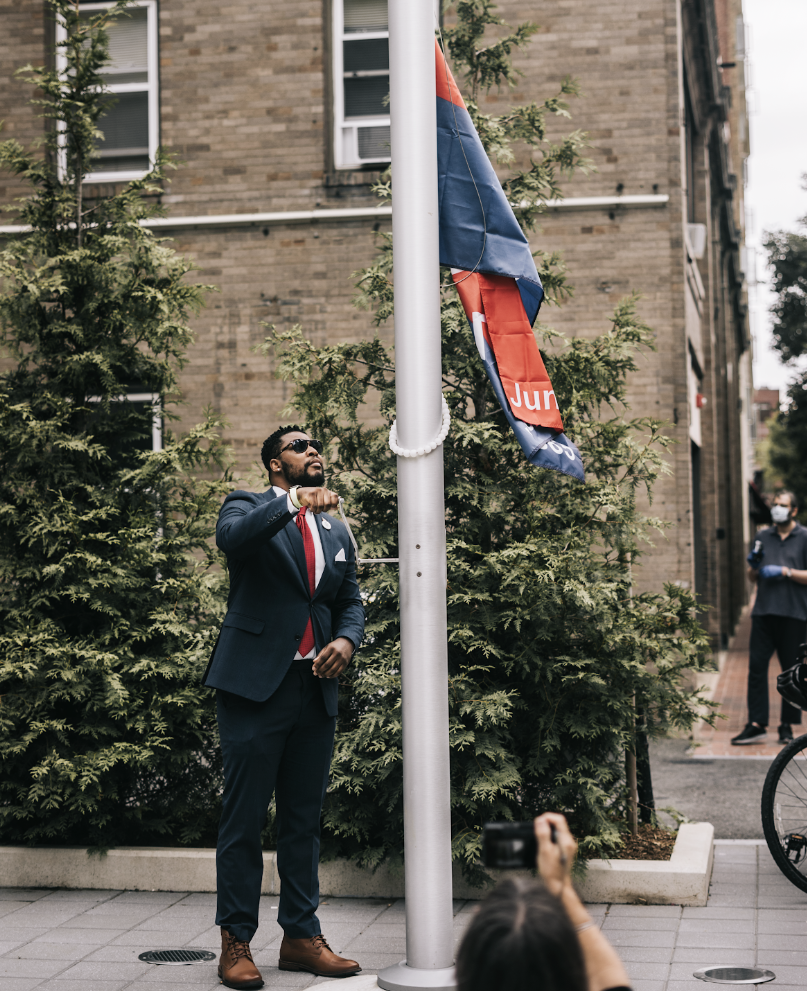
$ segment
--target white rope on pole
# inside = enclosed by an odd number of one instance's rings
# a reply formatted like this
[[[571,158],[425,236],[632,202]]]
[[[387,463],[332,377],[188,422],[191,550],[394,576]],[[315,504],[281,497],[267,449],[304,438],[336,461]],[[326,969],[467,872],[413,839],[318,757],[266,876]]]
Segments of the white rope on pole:
[[[449,408],[444,396],[441,394],[442,413],[441,428],[437,437],[427,446],[415,449],[406,449],[398,446],[397,427],[397,421],[393,422],[389,437],[389,447],[397,456],[407,458],[414,458],[423,456],[432,452],[443,443],[449,432],[451,421]]]

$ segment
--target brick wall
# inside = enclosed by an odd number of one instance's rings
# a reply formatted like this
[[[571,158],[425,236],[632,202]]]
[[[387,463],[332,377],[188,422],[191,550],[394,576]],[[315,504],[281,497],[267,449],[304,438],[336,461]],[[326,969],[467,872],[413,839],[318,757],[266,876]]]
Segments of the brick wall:
[[[523,75],[515,90],[491,95],[484,108],[499,113],[507,104],[544,99],[567,74],[579,78],[583,95],[570,103],[574,120],[551,122],[551,137],[578,127],[588,132],[596,172],[565,182],[568,197],[667,194],[666,206],[548,211],[530,242],[537,248],[562,251],[576,295],[560,307],[544,309],[541,319],[570,336],[591,336],[607,329],[615,302],[633,290],[640,294],[639,315],[656,333],[657,351],[642,355],[629,383],[632,415],[662,418],[676,443],[667,455],[673,472],[658,483],[651,511],[670,527],[649,547],[638,572],[640,586],[658,588],[664,579],[691,583],[694,576],[687,341],[683,99],[683,65],[690,26],[679,20],[676,0],[506,0],[499,9],[508,22],[537,21],[541,30],[515,61]],[[162,144],[185,160],[162,199],[172,216],[190,216],[374,205],[368,173],[334,173],[330,154],[328,0],[301,0],[297,3],[196,0],[162,0],[160,7],[160,111]],[[209,403],[231,422],[225,433],[244,469],[257,457],[260,443],[277,423],[290,389],[273,377],[273,362],[251,351],[265,336],[262,320],[282,326],[300,323],[314,342],[353,340],[375,334],[370,314],[353,309],[351,273],[372,260],[377,248],[373,220],[359,219],[174,230],[175,246],[199,265],[198,280],[221,288],[194,323],[196,338],[182,376],[181,429],[195,422]],[[738,511],[730,491],[744,482],[738,460],[737,390],[726,377],[726,364],[739,362],[737,316],[725,295],[726,259],[718,250],[697,263],[707,293],[703,326],[705,377],[715,402],[705,414],[702,514],[708,597],[719,609],[708,619],[716,638],[732,625],[738,595],[729,578],[739,539],[717,545],[711,537]],[[26,102],[30,88],[8,81],[15,66],[44,57],[43,0],[21,0],[0,7],[0,64],[5,85],[0,100],[7,133],[27,143],[42,129]],[[701,144],[700,208],[711,241],[723,237],[710,142],[714,124],[709,123]],[[735,160],[748,146],[732,139]],[[731,0],[726,8],[735,17],[740,0]],[[0,200],[12,195],[3,179]],[[380,332],[390,341],[391,325]]]

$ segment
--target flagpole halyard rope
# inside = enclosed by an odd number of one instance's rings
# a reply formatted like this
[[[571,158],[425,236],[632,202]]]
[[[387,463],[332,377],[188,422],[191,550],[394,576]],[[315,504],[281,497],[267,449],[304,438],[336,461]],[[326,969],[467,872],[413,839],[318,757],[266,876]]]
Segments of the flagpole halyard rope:
[[[389,437],[389,447],[398,457],[411,458],[423,456],[430,453],[443,443],[449,432],[451,420],[450,413],[445,397],[441,393],[442,415],[440,433],[429,445],[415,449],[406,449],[399,446],[397,434],[397,421],[392,424]]]

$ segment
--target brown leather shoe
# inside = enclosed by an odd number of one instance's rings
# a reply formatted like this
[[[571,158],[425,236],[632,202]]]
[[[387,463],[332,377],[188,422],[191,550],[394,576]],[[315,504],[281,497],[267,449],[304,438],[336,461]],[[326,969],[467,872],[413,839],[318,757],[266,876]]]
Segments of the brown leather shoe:
[[[318,935],[310,938],[292,939],[284,935],[280,948],[279,969],[290,971],[307,971],[318,976],[339,977],[351,976],[360,972],[361,968],[357,962],[339,956],[330,949],[323,935]]]
[[[240,991],[249,991],[249,989],[258,989],[264,987],[264,981],[252,958],[249,942],[237,939],[226,930],[221,928],[222,946],[220,961],[218,967],[218,975],[221,981],[226,987]]]

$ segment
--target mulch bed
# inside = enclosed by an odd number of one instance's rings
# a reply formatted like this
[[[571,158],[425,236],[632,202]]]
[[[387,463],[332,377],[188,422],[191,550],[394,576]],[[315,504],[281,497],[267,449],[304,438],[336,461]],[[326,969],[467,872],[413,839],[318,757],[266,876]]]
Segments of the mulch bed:
[[[677,833],[664,828],[641,824],[636,838],[628,832],[621,834],[622,846],[610,856],[609,859],[664,860],[670,860]]]

